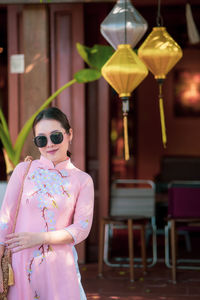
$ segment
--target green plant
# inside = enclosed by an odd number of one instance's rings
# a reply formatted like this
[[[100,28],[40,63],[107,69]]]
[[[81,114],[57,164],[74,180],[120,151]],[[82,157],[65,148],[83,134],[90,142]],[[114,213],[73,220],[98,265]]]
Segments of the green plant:
[[[83,69],[74,74],[74,78],[70,81],[65,84],[49,97],[35,113],[28,119],[19,133],[14,145],[12,143],[7,123],[2,110],[0,107],[0,138],[2,142],[5,151],[4,156],[7,155],[9,159],[13,166],[16,166],[19,162],[23,146],[28,135],[32,127],[34,119],[39,112],[44,109],[64,90],[72,85],[76,83],[85,83],[97,80],[101,77],[101,68],[110,57],[113,53],[113,49],[109,46],[95,45],[91,48],[77,43],[76,45],[78,52],[83,59],[89,66],[89,68]]]

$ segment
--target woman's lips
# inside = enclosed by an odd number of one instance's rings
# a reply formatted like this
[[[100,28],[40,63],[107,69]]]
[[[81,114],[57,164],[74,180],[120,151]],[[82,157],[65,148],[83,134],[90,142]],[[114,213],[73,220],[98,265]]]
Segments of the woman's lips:
[[[48,153],[46,154],[51,154],[52,155],[56,153],[58,149],[53,150],[45,151]]]

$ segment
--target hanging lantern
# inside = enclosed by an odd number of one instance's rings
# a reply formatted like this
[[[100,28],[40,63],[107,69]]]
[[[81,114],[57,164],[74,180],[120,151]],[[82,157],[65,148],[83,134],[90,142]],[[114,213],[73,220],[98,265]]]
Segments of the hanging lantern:
[[[178,62],[182,56],[182,51],[180,47],[167,32],[165,27],[154,27],[152,31],[143,43],[138,50],[138,55],[143,61],[154,75],[156,79],[165,79],[166,75],[174,66]]]
[[[145,63],[149,70],[153,73],[155,78],[158,82],[159,86],[159,99],[160,113],[162,134],[162,138],[164,147],[166,147],[167,140],[165,124],[164,111],[163,105],[162,86],[167,73],[169,72],[180,59],[182,56],[182,51],[180,47],[167,32],[165,27],[154,27],[152,31],[143,43],[138,50],[138,55],[143,62]]]
[[[101,24],[100,30],[105,39],[112,45],[112,47],[116,49],[119,44],[130,44],[134,48],[135,46],[143,36],[147,29],[148,25],[146,21],[134,7],[129,0],[118,0],[116,4],[108,15]]]
[[[146,67],[142,61],[138,57],[134,52],[129,44],[118,45],[118,48],[115,52],[102,68],[102,74],[105,79],[116,91],[119,95],[122,100],[123,106],[122,104],[123,115],[124,131],[125,153],[125,159],[128,160],[129,158],[128,135],[128,120],[129,102],[129,98],[132,92],[142,81],[147,75],[148,71]]]

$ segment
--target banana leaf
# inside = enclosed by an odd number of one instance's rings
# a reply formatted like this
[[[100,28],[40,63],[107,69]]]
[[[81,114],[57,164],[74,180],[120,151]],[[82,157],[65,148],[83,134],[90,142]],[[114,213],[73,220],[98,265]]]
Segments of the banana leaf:
[[[79,83],[84,83],[91,82],[97,80],[101,77],[101,72],[97,70],[93,69],[85,69],[81,70],[76,73],[75,73],[74,77],[77,81]]]
[[[114,49],[112,47],[108,46],[99,45],[95,45],[91,48],[77,43],[76,46],[79,54],[88,65],[92,68],[101,71],[101,70],[103,66],[112,55],[114,53]]]
[[[14,165],[8,156],[7,152],[4,147],[3,152],[4,158],[6,166],[6,171],[7,175],[11,173],[13,171],[15,166]]]
[[[4,132],[8,137],[10,140],[10,135],[7,123],[2,110],[0,106],[0,120],[2,124]]]
[[[12,159],[13,161],[15,154],[15,153],[13,149],[11,141],[6,134],[2,125],[1,123],[0,125],[0,138],[2,142],[4,148],[5,148],[8,155],[11,161]]]
[[[91,65],[89,60],[88,55],[90,51],[90,48],[86,46],[79,44],[81,43],[76,43],[76,47],[79,54],[88,65],[93,68],[94,66]]]

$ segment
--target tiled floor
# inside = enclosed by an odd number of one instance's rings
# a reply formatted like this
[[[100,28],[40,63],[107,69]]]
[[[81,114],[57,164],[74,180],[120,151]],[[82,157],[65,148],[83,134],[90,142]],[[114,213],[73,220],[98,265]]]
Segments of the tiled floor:
[[[82,276],[82,282],[87,295],[88,300],[119,300],[117,299],[126,300],[200,300],[200,270],[177,270],[177,283],[173,284],[171,281],[171,269],[167,268],[164,262],[165,253],[164,252],[164,236],[160,235],[157,238],[157,244],[158,262],[152,267],[147,269],[147,274],[144,276],[141,268],[135,268],[135,282],[131,283],[129,280],[129,268],[112,268],[104,265],[103,279],[98,277],[98,267],[97,263],[94,264],[80,265],[80,269]],[[179,238],[178,257],[186,259],[200,259],[200,236],[198,232],[190,235],[191,249],[190,253],[186,249],[185,237],[181,236]],[[124,249],[129,247],[121,247],[126,245],[127,238],[123,239],[118,237],[117,243],[113,243],[111,248],[117,250],[111,257],[115,257],[117,254],[123,257],[127,256],[127,250],[125,254]],[[135,245],[135,256],[139,258],[140,248],[136,238],[134,245]],[[150,243],[148,244],[147,251],[147,258],[152,256]]]
[[[200,271],[182,270],[178,270],[177,275],[177,284],[170,283],[171,275],[171,270],[167,268],[163,262],[159,262],[153,267],[148,269],[148,272],[144,277],[141,269],[135,269],[135,275],[136,279],[134,283],[130,283],[129,278],[129,273],[127,268],[122,269],[110,268],[105,265],[104,272],[104,277],[100,279],[97,275],[97,264],[80,265],[80,269],[82,274],[82,282],[87,295],[88,300],[97,299],[105,300],[108,299],[135,300],[200,300]]]

